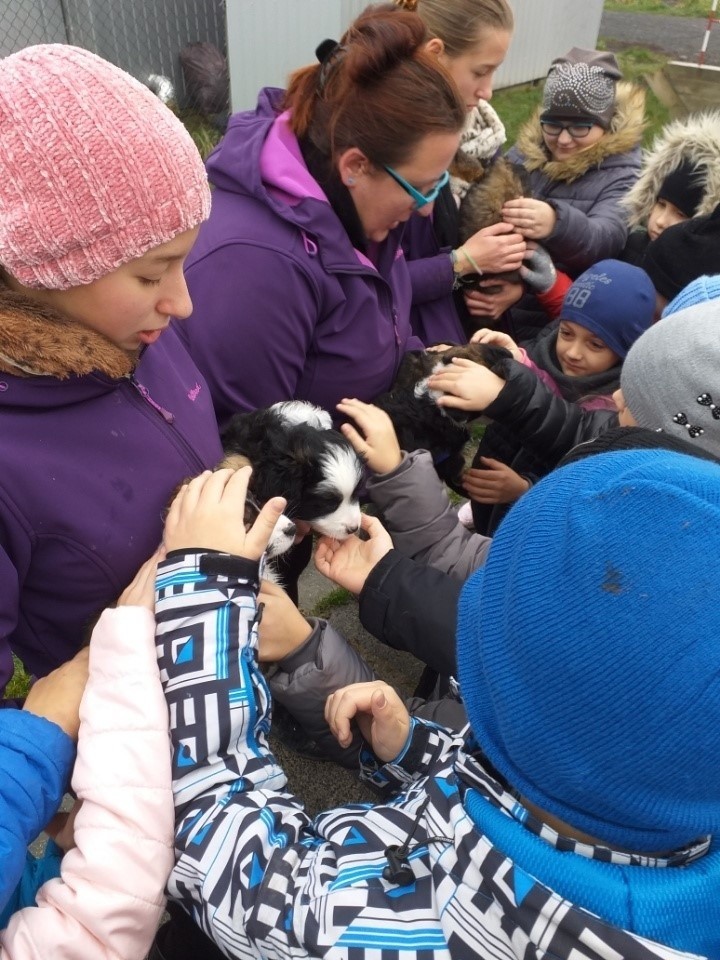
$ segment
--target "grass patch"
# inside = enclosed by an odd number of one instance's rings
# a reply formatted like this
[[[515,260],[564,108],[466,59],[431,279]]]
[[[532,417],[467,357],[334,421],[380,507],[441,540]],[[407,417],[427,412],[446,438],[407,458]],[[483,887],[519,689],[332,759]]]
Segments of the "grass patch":
[[[667,62],[668,58],[642,47],[633,46],[617,53],[618,60],[624,75],[624,79],[645,86],[647,126],[643,141],[644,145],[649,145],[660,130],[670,119],[669,111],[658,100],[645,83],[644,76],[659,71]],[[506,147],[512,146],[516,141],[520,128],[532,115],[541,102],[544,80],[496,91],[493,97],[492,104],[505,125],[507,134]],[[599,42],[599,48],[604,48],[603,44]]]
[[[174,109],[175,113],[186,127],[204,160],[223,136],[219,129],[215,126],[202,114],[196,111]]]
[[[353,599],[352,593],[344,588],[340,587],[334,589],[324,597],[317,602],[310,613],[311,616],[327,619],[330,614],[333,610],[346,605]]]
[[[30,683],[30,678],[19,659],[13,655],[14,669],[13,675],[6,687],[4,696],[8,698],[24,698],[27,694]]]
[[[662,14],[682,17],[707,18],[711,4],[710,0],[605,0],[604,9],[608,11],[634,13]]]

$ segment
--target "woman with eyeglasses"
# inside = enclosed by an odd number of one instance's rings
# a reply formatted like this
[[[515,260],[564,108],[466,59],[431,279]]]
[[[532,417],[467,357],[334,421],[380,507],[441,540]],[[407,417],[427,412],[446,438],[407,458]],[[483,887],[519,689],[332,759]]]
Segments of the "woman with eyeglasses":
[[[619,202],[637,179],[640,168],[640,146],[645,118],[643,90],[630,84],[618,82],[622,76],[614,54],[573,48],[567,55],[554,61],[549,71],[539,115],[523,128],[507,159],[522,163],[529,175],[534,199],[509,200],[502,215],[530,240],[540,241],[557,262],[573,277],[600,259],[614,257],[623,247],[627,233],[627,221]]]
[[[190,351],[209,384],[220,425],[234,413],[294,398],[313,402],[337,417],[336,404],[346,396],[370,400],[390,388],[404,352],[422,347],[410,330],[411,282],[400,242],[403,227],[414,212],[427,217],[448,177],[447,170],[456,150],[467,112],[456,87],[436,57],[425,49],[426,34],[420,17],[387,4],[366,9],[337,44],[326,40],[318,49],[318,63],[293,73],[287,91],[264,89],[255,110],[232,116],[225,137],[207,163],[210,182],[214,186],[212,212],[185,271],[195,308],[184,336]]]
[[[522,164],[528,174],[533,197],[508,201],[503,208],[503,221],[513,225],[527,240],[540,241],[560,268],[574,278],[598,260],[618,257],[627,237],[627,215],[619,203],[638,178],[641,162],[641,141],[645,116],[643,90],[620,79],[622,75],[613,53],[574,48],[552,63],[545,85],[543,99],[537,114],[522,128],[515,146],[506,154],[509,160]],[[491,308],[492,296],[470,294],[469,309],[480,316]],[[516,300],[522,295],[522,286],[517,285]]]

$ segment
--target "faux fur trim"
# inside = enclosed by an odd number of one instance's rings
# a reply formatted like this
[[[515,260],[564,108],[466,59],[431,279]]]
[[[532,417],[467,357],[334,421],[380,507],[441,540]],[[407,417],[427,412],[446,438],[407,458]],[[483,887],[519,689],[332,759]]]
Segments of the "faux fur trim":
[[[539,119],[542,107],[538,108],[533,118],[521,128],[516,146],[524,158],[522,163],[529,173],[540,169],[550,180],[570,183],[587,173],[590,169],[599,165],[608,157],[626,153],[640,144],[645,124],[645,90],[626,81],[617,84],[617,106],[610,128],[596,144],[566,160],[554,161],[544,144]]]
[[[98,372],[115,379],[130,375],[136,359],[98,332],[66,319],[51,309],[0,284],[0,370],[18,376],[49,376],[61,379]]]
[[[621,202],[628,211],[629,226],[645,225],[657,198],[658,192],[666,177],[685,161],[705,167],[705,180],[702,200],[695,212],[695,216],[710,214],[720,201],[720,110],[714,110],[671,121],[666,125],[643,155],[643,167],[638,180]]]

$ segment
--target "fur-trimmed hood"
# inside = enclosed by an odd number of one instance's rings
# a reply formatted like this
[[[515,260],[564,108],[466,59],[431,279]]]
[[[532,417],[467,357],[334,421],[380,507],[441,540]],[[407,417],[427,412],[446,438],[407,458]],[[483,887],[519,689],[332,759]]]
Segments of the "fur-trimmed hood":
[[[643,155],[643,167],[640,177],[621,203],[628,212],[628,220],[631,227],[645,225],[665,178],[686,161],[705,168],[703,197],[695,212],[694,216],[710,214],[720,201],[720,109],[671,121],[663,129]]]
[[[553,160],[544,143],[539,121],[541,110],[539,106],[532,118],[521,128],[516,144],[516,149],[522,156],[522,164],[528,172],[540,171],[551,180],[571,183],[612,156],[624,154],[640,144],[645,124],[645,93],[643,89],[627,82],[620,82],[617,86],[617,102],[616,111],[608,131],[596,144],[566,160],[560,161]]]
[[[0,370],[19,377],[47,376],[62,380],[98,372],[112,379],[118,379],[130,375],[137,359],[113,343],[101,333],[64,318],[54,310],[8,288],[0,283]]]

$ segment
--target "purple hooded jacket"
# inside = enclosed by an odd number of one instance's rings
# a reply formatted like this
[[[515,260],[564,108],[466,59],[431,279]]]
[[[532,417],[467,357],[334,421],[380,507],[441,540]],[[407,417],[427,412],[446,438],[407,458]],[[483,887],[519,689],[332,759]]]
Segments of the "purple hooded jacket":
[[[186,264],[186,278],[194,305],[193,315],[179,327],[180,334],[209,385],[220,425],[233,414],[293,398],[311,401],[336,415],[335,405],[345,396],[370,401],[391,387],[403,352],[423,346],[411,333],[409,319],[411,292],[407,265],[399,243],[401,228],[392,231],[384,242],[374,247],[373,261],[354,248],[344,226],[306,166],[285,114],[278,114],[283,91],[270,89],[261,91],[257,110],[232,116],[225,137],[208,160],[208,176],[214,188],[211,217],[204,224]]]
[[[163,512],[177,483],[217,464],[222,453],[208,388],[173,330],[166,331],[157,342],[146,348],[133,372],[130,357],[100,334],[64,320],[60,337],[55,324],[33,314],[22,297],[19,310],[5,292],[0,297],[0,597],[0,692],[12,673],[11,648],[31,672],[42,676],[74,654],[88,637],[87,622],[117,598],[162,539]],[[14,363],[30,375],[15,376],[7,372]]]

